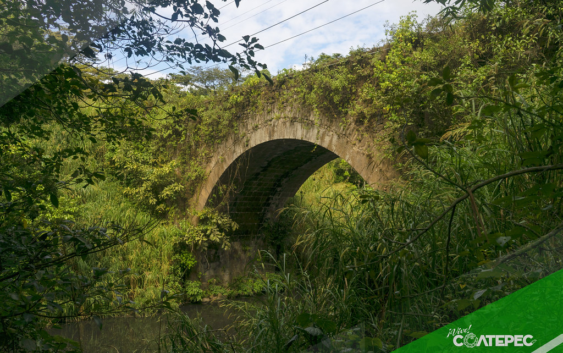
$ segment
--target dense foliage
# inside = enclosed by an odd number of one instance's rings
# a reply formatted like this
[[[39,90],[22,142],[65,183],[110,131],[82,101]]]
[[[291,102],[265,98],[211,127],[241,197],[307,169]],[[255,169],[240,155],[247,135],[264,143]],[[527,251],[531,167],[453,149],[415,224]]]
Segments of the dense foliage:
[[[323,56],[305,72],[283,72],[273,81],[282,91],[243,86],[224,101],[236,110],[238,104],[249,112],[262,110],[269,99],[296,100],[323,116],[371,129],[384,122],[392,148],[387,152],[400,162],[404,178],[386,190],[355,189],[329,197],[307,183],[287,210],[281,224],[271,228],[272,238],[284,246],[288,256],[270,255],[286,275],[284,281],[271,281],[267,297],[258,305],[231,303],[245,312],[238,339],[215,349],[228,351],[236,343],[242,351],[299,351],[336,332],[364,323],[369,338],[358,344],[385,351],[397,348],[560,269],[562,218],[561,150],[562,136],[561,8],[558,2],[481,2],[447,9],[455,18],[432,19],[421,24],[412,15],[389,29],[389,42],[372,50],[356,50],[346,59]],[[226,108],[222,120],[205,120],[206,110],[201,111],[202,123],[220,127],[230,120],[234,129],[237,121]],[[221,129],[200,129],[211,139],[221,139]],[[205,336],[217,345],[214,337]]]
[[[363,325],[367,337],[356,344],[388,352],[561,268],[559,233],[562,229],[563,71],[561,45],[562,8],[558,1],[455,1],[440,17],[419,22],[414,14],[388,28],[387,41],[376,48],[352,50],[347,57],[322,55],[303,71],[284,70],[269,83],[269,76],[238,78],[238,71],[189,69],[169,82],[148,80],[136,75],[110,74],[75,64],[63,65],[0,109],[2,124],[1,136],[0,293],[1,344],[15,351],[29,346],[45,351],[66,345],[62,338],[50,338],[43,329],[49,320],[117,314],[126,308],[176,307],[174,299],[198,301],[207,296],[265,293],[262,304],[229,303],[243,312],[235,337],[222,338],[181,315],[162,345],[172,351],[299,351],[350,328]],[[306,182],[276,223],[263,229],[271,251],[263,254],[262,262],[274,263],[280,274],[241,279],[228,290],[211,281],[206,290],[188,274],[194,269],[196,252],[212,247],[228,249],[235,223],[213,210],[193,211],[189,200],[205,177],[204,164],[219,143],[238,131],[238,124],[251,115],[287,104],[300,105],[304,111],[367,131],[378,131],[387,155],[395,159],[403,177],[380,190],[368,187],[344,161],[331,162]],[[195,215],[201,220],[196,227],[188,221]]]
[[[41,1],[2,1],[0,8],[0,64],[0,171],[0,349],[8,351],[36,350],[43,351],[64,349],[68,342],[60,337],[51,337],[44,329],[50,319],[92,317],[101,325],[100,316],[132,309],[136,306],[124,290],[133,287],[129,268],[123,267],[113,271],[87,259],[133,240],[149,241],[144,238],[153,231],[158,220],[149,215],[115,214],[115,209],[105,214],[88,214],[79,209],[76,195],[81,189],[90,190],[106,179],[105,165],[96,154],[105,148],[110,149],[128,141],[147,143],[152,137],[151,121],[159,111],[166,116],[178,114],[175,107],[165,104],[163,93],[167,86],[143,78],[132,66],[120,73],[98,66],[120,53],[133,62],[166,63],[172,67],[207,61],[229,63],[233,74],[238,75],[237,66],[250,70],[266,67],[253,59],[253,50],[261,48],[256,38],[245,37],[242,53],[231,54],[218,44],[226,39],[212,23],[217,22],[220,11],[209,1],[203,5],[196,1],[143,1],[128,3],[124,1]],[[180,37],[170,40],[170,35],[183,22],[212,40],[212,46],[205,47]],[[168,292],[160,285],[159,295],[148,306],[170,307]],[[160,13],[171,5],[175,12],[168,18]],[[147,196],[156,209],[159,203]]]

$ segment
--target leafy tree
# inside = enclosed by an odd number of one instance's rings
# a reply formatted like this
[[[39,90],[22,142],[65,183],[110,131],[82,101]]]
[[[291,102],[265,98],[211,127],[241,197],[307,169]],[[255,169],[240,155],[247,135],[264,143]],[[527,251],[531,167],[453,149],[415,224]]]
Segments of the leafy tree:
[[[197,95],[204,95],[215,94],[219,91],[222,91],[237,83],[241,79],[236,79],[234,73],[230,70],[217,67],[207,68],[200,66],[193,66],[184,71],[180,72],[183,74],[172,74],[171,76],[173,81],[187,88],[190,93]]]
[[[60,61],[81,61],[88,64],[98,61],[110,62],[117,55],[125,55],[125,71],[143,69],[161,64],[182,68],[185,63],[189,64],[209,61],[229,63],[234,74],[238,76],[238,70],[232,65],[238,65],[248,70],[267,67],[253,60],[254,51],[263,48],[255,37],[244,36],[241,44],[244,52],[232,54],[221,48],[220,43],[226,40],[217,27],[213,27],[210,23],[217,23],[220,12],[211,2],[201,5],[199,0],[181,1],[158,0],[140,1],[109,0],[105,1],[81,0],[60,0],[45,2],[29,2],[18,0],[2,0],[0,14],[2,29],[0,33],[0,61],[3,65],[1,85],[1,105],[56,67]],[[171,35],[188,27],[194,34],[198,32],[212,40],[212,45],[205,44],[193,43],[180,36],[171,41]],[[168,6],[175,12],[170,16],[160,14]]]
[[[231,54],[219,46],[226,38],[210,23],[218,22],[220,11],[210,2],[170,0],[134,1],[81,1],[59,0],[44,2],[2,0],[0,8],[0,90],[0,350],[13,352],[31,350],[50,351],[68,348],[68,341],[48,335],[44,328],[47,319],[63,319],[67,317],[94,317],[101,324],[100,315],[130,309],[132,304],[123,297],[121,283],[104,280],[107,269],[93,268],[90,276],[78,275],[73,269],[73,261],[143,237],[155,224],[115,224],[104,222],[82,226],[69,221],[44,219],[48,204],[59,207],[60,190],[81,186],[86,187],[106,178],[102,170],[90,170],[85,160],[91,153],[85,143],[102,141],[118,144],[125,140],[145,141],[151,138],[152,130],[147,123],[156,111],[175,115],[186,114],[173,108],[164,109],[165,100],[161,91],[165,84],[151,82],[136,71],[158,64],[183,68],[182,65],[209,61],[229,63],[234,76],[239,76],[234,64],[248,70],[266,67],[253,59],[253,50],[262,48],[255,38],[244,37],[242,53]],[[77,147],[62,146],[49,152],[40,147],[40,141],[47,141],[55,128],[63,129],[80,142]],[[211,46],[194,43],[179,36],[173,40],[169,39],[180,24],[213,40]],[[121,72],[103,68],[118,52],[125,55],[125,70]],[[160,306],[169,306],[169,293],[163,289]],[[70,164],[75,170],[69,177],[63,177],[62,168]],[[168,8],[174,9],[171,17],[161,14]]]
[[[405,184],[393,186],[390,192],[365,190],[356,200],[341,201],[343,197],[332,198],[322,207],[297,209],[299,223],[292,218],[290,224],[301,248],[303,276],[298,278],[293,291],[288,290],[281,296],[269,295],[270,304],[251,311],[240,335],[255,351],[267,350],[282,336],[294,348],[298,343],[295,337],[296,316],[304,312],[334,318],[340,326],[350,327],[362,320],[371,324],[371,335],[382,338],[386,348],[398,347],[466,314],[513,292],[561,268],[562,195],[562,98],[561,1],[500,1],[486,13],[468,4],[458,12],[461,18],[435,19],[428,22],[426,30],[410,16],[390,30],[388,45],[365,52],[357,51],[339,65],[321,65],[310,70],[278,76],[280,101],[294,103],[360,128],[372,129],[382,122],[395,134],[398,161],[404,161]],[[207,99],[200,110],[201,116],[209,116],[206,130],[211,141],[219,140],[217,131],[228,118],[236,121],[239,112],[264,109],[259,104],[272,93],[257,85],[246,91],[239,90],[223,99]],[[228,113],[233,101],[246,103]],[[271,227],[272,236],[282,229]],[[304,298],[310,298],[309,311]]]

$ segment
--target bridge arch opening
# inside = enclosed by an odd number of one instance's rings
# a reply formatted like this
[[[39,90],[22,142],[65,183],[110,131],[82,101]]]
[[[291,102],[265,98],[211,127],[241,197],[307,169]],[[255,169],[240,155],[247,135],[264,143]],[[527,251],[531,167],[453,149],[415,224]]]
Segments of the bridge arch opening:
[[[285,138],[267,141],[251,147],[235,159],[225,170],[219,178],[206,200],[205,205],[226,213],[240,226],[234,235],[257,235],[264,224],[275,220],[288,199],[294,196],[306,180],[323,166],[340,157],[335,152],[309,141]]]

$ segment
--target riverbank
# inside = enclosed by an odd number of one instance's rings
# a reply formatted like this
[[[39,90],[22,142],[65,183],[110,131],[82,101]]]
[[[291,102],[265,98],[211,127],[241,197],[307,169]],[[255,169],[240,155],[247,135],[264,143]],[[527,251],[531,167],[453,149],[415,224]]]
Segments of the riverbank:
[[[160,352],[159,343],[167,334],[176,314],[170,311],[146,317],[134,317],[130,316],[103,318],[101,329],[95,320],[84,320],[61,325],[62,329],[48,329],[49,333],[77,342],[84,353],[153,353]],[[232,327],[237,321],[235,309],[225,307],[224,297],[218,296],[206,298],[200,304],[186,304],[179,307],[179,312],[210,331],[228,333],[233,331]],[[260,301],[259,297],[252,298],[240,298],[235,300],[242,303]]]

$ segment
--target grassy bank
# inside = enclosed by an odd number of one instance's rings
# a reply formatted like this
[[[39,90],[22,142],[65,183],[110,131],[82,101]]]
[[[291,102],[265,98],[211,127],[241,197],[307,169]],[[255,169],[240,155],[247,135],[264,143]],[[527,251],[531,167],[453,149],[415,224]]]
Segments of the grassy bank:
[[[264,294],[261,303],[224,302],[243,313],[234,337],[220,338],[197,322],[182,316],[162,344],[169,351],[297,352],[354,327],[365,327],[363,345],[377,351],[394,350],[479,308],[498,300],[562,267],[560,231],[563,227],[563,59],[561,26],[563,9],[556,1],[503,1],[484,13],[477,8],[462,7],[459,18],[435,18],[419,22],[413,14],[387,29],[387,41],[378,47],[353,49],[347,57],[323,55],[302,71],[284,70],[270,84],[254,76],[216,94],[193,94],[171,84],[158,111],[149,97],[141,108],[128,103],[103,113],[109,116],[121,109],[133,109],[128,115],[147,139],[123,138],[132,126],[123,126],[97,140],[80,129],[71,135],[53,121],[29,139],[24,121],[18,125],[19,136],[2,126],[2,162],[11,167],[3,175],[2,204],[4,211],[2,241],[11,246],[2,256],[11,264],[3,279],[12,292],[2,294],[12,313],[0,323],[21,328],[7,342],[12,345],[32,327],[36,339],[47,321],[68,316],[118,315],[142,308],[141,314],[150,314],[156,307],[174,309],[183,301],[200,301],[206,297]],[[228,136],[239,133],[238,124],[248,117],[287,104],[301,105],[304,111],[365,132],[385,128],[373,147],[385,142],[385,152],[402,176],[384,190],[369,186],[342,160],[333,161],[317,171],[287,204],[277,221],[265,226],[264,237],[271,251],[262,251],[261,262],[275,265],[275,274],[251,273],[225,289],[213,279],[205,291],[193,277],[197,252],[210,247],[228,250],[235,225],[227,215],[208,209],[201,211],[197,227],[189,221],[196,213],[189,201],[205,178],[205,162]],[[44,240],[58,260],[38,261],[53,270],[42,282],[55,290],[48,297],[37,294],[45,288],[33,281],[45,272],[29,266],[41,254]],[[86,102],[76,109],[85,116],[92,113]],[[112,240],[86,256],[98,240]],[[46,180],[34,166],[45,166]],[[156,109],[150,120],[140,113]],[[17,274],[25,274],[26,282],[16,282]],[[35,305],[24,302],[34,294]],[[84,288],[92,291],[76,295]]]
[[[211,344],[215,351],[269,352],[297,352],[319,343],[323,338],[363,324],[368,338],[363,342],[375,351],[389,351],[402,346],[561,269],[563,193],[561,165],[563,127],[561,123],[562,73],[561,33],[556,29],[561,20],[561,9],[553,4],[512,2],[484,14],[466,7],[463,11],[464,18],[451,22],[430,21],[426,28],[409,18],[392,28],[384,59],[373,59],[373,66],[363,72],[379,90],[364,85],[359,91],[341,89],[360,76],[345,76],[349,66],[336,64],[328,70],[319,65],[287,85],[310,84],[311,91],[301,88],[307,102],[321,110],[360,114],[358,96],[370,102],[363,105],[366,125],[376,106],[388,113],[388,126],[396,132],[389,137],[397,149],[393,152],[404,177],[387,191],[336,183],[334,173],[324,169],[315,174],[289,203],[273,233],[284,251],[263,254],[279,264],[284,279],[269,282],[268,293],[262,304],[231,304],[246,313],[238,335],[226,343],[206,332],[205,342],[189,346],[192,351]],[[544,26],[532,27],[543,20]]]

